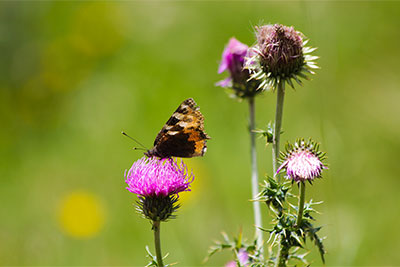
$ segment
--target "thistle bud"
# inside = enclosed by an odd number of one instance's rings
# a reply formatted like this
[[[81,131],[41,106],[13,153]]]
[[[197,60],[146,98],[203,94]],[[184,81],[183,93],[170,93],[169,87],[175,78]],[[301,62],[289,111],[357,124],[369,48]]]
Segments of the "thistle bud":
[[[315,74],[312,70],[318,68],[314,62],[318,57],[307,55],[316,49],[303,46],[308,42],[303,40],[304,36],[301,32],[295,31],[293,27],[289,27],[278,24],[273,25],[267,25],[256,27],[256,31],[257,43],[251,49],[253,55],[249,54],[245,64],[247,69],[249,69],[252,79],[260,80],[260,88],[267,90],[274,90],[279,82],[286,82],[293,88],[293,79],[301,85],[301,78],[309,79],[307,74]]]
[[[290,76],[294,73],[296,73],[301,69],[304,64],[304,59],[302,51],[303,41],[300,33],[296,32],[293,28],[277,24],[272,26],[270,25],[262,26],[257,28],[257,40],[261,55],[260,61],[263,71],[271,74],[276,77],[282,76],[283,77]]]

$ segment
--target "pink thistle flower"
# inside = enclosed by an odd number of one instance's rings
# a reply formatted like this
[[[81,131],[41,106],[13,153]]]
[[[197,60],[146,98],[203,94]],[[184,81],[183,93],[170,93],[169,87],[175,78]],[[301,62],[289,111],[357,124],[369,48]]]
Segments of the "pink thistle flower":
[[[127,189],[138,196],[138,209],[145,217],[154,221],[164,221],[171,217],[172,213],[179,208],[178,199],[178,193],[185,191],[190,191],[190,185],[194,179],[194,175],[191,173],[189,174],[186,166],[182,160],[180,164],[172,159],[160,159],[156,157],[147,158],[143,157],[134,163],[130,169],[125,175],[125,181],[128,185]]]
[[[231,76],[226,79],[216,84],[226,88],[231,82],[231,81],[240,83],[245,81],[249,78],[249,74],[247,70],[243,70],[244,59],[247,53],[248,46],[242,43],[236,39],[232,37],[229,41],[228,45],[225,48],[222,55],[222,59],[218,71],[219,74],[227,70],[228,70]]]
[[[287,178],[291,179],[297,182],[301,181],[302,182],[306,181],[306,180],[310,182],[317,178],[321,177],[322,170],[327,168],[322,162],[325,157],[325,153],[318,151],[319,145],[311,140],[306,142],[302,139],[298,139],[294,145],[286,144],[286,153],[281,153],[281,159],[283,162],[276,172],[279,173],[282,169],[286,169]]]
[[[127,189],[131,192],[143,197],[152,196],[168,196],[172,194],[177,194],[184,191],[190,191],[190,185],[194,178],[193,174],[188,174],[187,168],[183,161],[179,164],[175,161],[171,159],[160,159],[156,157],[147,158],[143,157],[134,163],[126,175],[125,180],[128,185]]]
[[[219,66],[218,73],[221,73],[227,70],[231,76],[215,84],[218,86],[231,88],[235,91],[235,95],[239,97],[244,97],[253,96],[258,93],[257,89],[259,85],[259,81],[248,81],[250,77],[249,70],[245,69],[244,66],[245,58],[248,54],[248,46],[242,43],[236,39],[232,37],[229,41],[223,52],[221,62]]]

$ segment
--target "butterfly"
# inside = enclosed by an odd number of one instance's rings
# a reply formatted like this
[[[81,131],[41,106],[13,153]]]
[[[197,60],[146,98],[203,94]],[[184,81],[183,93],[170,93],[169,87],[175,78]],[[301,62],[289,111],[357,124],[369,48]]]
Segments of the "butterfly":
[[[210,138],[204,131],[204,118],[193,98],[189,98],[182,102],[163,127],[158,134],[155,139],[153,148],[144,153],[146,156],[151,157],[167,158],[174,157],[190,158],[192,157],[203,156],[207,149],[206,142]]]

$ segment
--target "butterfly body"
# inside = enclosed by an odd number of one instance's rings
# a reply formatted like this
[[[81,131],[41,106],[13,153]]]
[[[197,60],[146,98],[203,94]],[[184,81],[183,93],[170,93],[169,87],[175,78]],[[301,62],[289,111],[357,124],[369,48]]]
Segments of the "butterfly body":
[[[206,151],[206,141],[211,138],[204,132],[204,118],[196,104],[192,98],[189,98],[180,105],[172,115],[158,134],[154,142],[154,147],[146,152],[145,155],[149,157],[155,156],[161,158],[179,157],[186,158],[201,156],[203,156]]]

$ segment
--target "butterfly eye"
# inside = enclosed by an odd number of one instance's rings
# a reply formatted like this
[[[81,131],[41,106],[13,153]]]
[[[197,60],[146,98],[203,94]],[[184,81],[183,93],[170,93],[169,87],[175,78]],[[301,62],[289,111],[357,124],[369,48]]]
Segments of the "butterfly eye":
[[[205,144],[202,150],[202,155],[204,155],[205,154],[207,150],[207,146]]]

